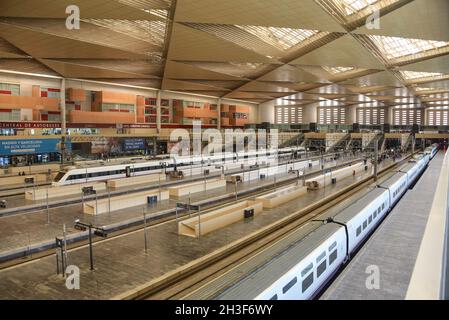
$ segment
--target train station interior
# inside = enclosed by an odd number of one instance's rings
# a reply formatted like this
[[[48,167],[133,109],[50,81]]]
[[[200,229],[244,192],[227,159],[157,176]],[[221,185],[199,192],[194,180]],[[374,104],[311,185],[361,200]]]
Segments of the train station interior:
[[[0,300],[203,300],[207,301],[286,300],[447,300],[449,296],[448,244],[449,172],[449,0],[0,0]]]

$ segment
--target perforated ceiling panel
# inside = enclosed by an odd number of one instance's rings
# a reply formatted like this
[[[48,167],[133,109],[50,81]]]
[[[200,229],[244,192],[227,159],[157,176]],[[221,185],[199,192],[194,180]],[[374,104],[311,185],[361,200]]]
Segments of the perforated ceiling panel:
[[[331,105],[391,105],[402,103],[419,107],[447,103],[449,88],[449,0],[229,0],[225,1],[207,0],[28,0],[19,1],[2,0],[0,4],[0,69],[90,79],[143,86],[245,100],[258,103],[280,98],[298,105],[323,101]],[[65,10],[68,5],[79,5],[81,22],[79,30],[68,30],[65,24],[67,15]],[[380,28],[366,27],[366,20],[378,11]]]

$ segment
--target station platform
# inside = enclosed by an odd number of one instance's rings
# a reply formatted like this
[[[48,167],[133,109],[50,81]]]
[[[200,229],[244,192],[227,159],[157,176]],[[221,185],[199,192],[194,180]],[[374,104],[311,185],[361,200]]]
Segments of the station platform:
[[[431,161],[428,168],[414,186],[407,192],[374,233],[327,290],[320,297],[324,300],[402,300],[406,298],[410,283],[430,212],[433,204],[439,178],[443,165],[444,153],[440,152]],[[378,274],[378,288],[375,278]]]
[[[19,185],[17,189],[13,189],[13,194],[21,191],[20,195],[7,196],[2,194],[0,189],[0,200],[3,199],[8,203],[7,208],[0,208],[0,217],[12,215],[19,213],[20,214],[27,212],[34,212],[39,210],[46,209],[47,204],[46,200],[31,200],[25,199],[24,191],[30,191],[40,186],[38,185],[33,186],[27,185]],[[152,189],[160,187],[168,187],[176,184],[193,182],[202,180],[206,177],[203,175],[189,175],[181,179],[177,179],[167,176],[167,180],[159,182],[139,184],[131,186],[99,191],[97,195],[98,199],[104,198],[110,195],[115,196]],[[51,208],[61,206],[66,206],[67,204],[78,203],[82,201],[82,195],[74,195],[70,196],[56,197],[49,199],[48,204]],[[315,161],[321,159],[320,157],[312,157],[310,158],[301,158],[293,160],[283,161],[279,161],[279,166],[285,165],[291,162]],[[256,169],[250,170],[249,165],[242,169],[239,168],[226,171],[224,175],[238,174],[244,172],[258,170]],[[212,172],[205,178],[215,178],[221,176],[221,172]],[[354,156],[342,157],[339,161],[356,158],[359,154]],[[95,200],[95,196],[86,196],[84,200]],[[333,161],[326,161],[327,164],[336,163]],[[260,169],[267,168],[260,165]],[[5,190],[6,194],[12,191]],[[185,170],[188,172],[189,168]]]
[[[82,247],[69,251],[68,257],[69,265],[75,265],[80,268],[81,276],[81,290],[68,290],[65,285],[65,279],[56,274],[55,256],[46,257],[0,271],[0,278],[3,288],[0,292],[0,299],[106,299],[115,297],[184,266],[219,249],[223,248],[248,235],[295,212],[300,209],[340,190],[371,174],[371,172],[364,172],[356,176],[344,179],[333,185],[315,191],[311,191],[306,195],[273,209],[265,210],[254,219],[249,221],[241,221],[198,238],[179,236],[177,230],[177,225],[175,221],[169,221],[148,228],[148,252],[144,253],[144,232],[140,230],[93,244],[95,271],[89,271],[89,255],[87,247]],[[384,166],[391,164],[391,161],[384,161]],[[208,192],[204,197],[212,197]]]
[[[219,202],[235,198],[235,192],[237,191],[238,198],[252,192],[266,188],[267,190],[273,186],[276,178],[276,183],[281,183],[286,180],[296,181],[296,175],[288,174],[280,174],[275,177],[269,177],[262,181],[258,180],[239,184],[228,184],[225,190],[219,189],[193,194],[189,197],[182,197],[177,200],[162,201],[150,206],[132,207],[94,216],[83,213],[81,198],[77,197],[77,203],[70,204],[69,199],[65,199],[67,205],[58,207],[41,210],[26,213],[0,217],[0,262],[30,255],[53,247],[55,236],[61,234],[65,223],[71,242],[83,240],[87,234],[74,229],[73,226],[76,219],[102,226],[109,231],[115,231],[143,223],[143,211],[146,210],[147,221],[151,222],[175,214],[176,202],[180,202],[196,204],[205,209]],[[327,168],[341,165],[357,159],[351,158],[343,158],[337,161],[329,162],[324,166]],[[317,174],[321,172],[319,165],[305,170],[305,175]],[[188,183],[191,179],[181,180],[176,183]],[[134,192],[131,188],[120,192]],[[154,189],[155,187],[146,186],[146,189]],[[17,207],[19,213],[23,207]],[[194,177],[197,181],[200,177]],[[161,183],[162,187],[167,186]]]

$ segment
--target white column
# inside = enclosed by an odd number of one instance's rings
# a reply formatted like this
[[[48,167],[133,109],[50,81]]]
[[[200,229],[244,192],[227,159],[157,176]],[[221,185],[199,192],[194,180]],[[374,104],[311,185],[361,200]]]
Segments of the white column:
[[[217,101],[217,110],[218,114],[217,123],[217,129],[220,130],[221,130],[221,106],[222,100],[220,97]]]
[[[62,135],[65,136],[66,134],[66,95],[65,80],[64,77],[61,81],[60,96],[60,103],[61,121],[61,125]]]
[[[61,166],[65,165],[64,164],[65,157],[66,151],[66,119],[66,85],[64,77],[61,81],[60,96],[60,103],[61,125],[61,136],[62,134],[61,141]]]
[[[157,132],[160,133],[161,129],[161,90],[158,90],[157,93],[157,99],[156,103],[157,111],[157,116],[156,120],[157,126]]]

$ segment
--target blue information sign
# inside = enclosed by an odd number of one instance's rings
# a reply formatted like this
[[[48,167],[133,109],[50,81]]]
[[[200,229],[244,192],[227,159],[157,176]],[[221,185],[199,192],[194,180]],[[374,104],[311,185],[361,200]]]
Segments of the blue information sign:
[[[145,139],[143,138],[136,138],[134,139],[124,139],[123,142],[123,150],[125,151],[144,150],[145,148]]]
[[[16,139],[14,140],[0,140],[0,155],[3,156],[19,155],[61,152],[61,139]],[[71,142],[67,139],[65,144],[67,153],[71,151]]]

